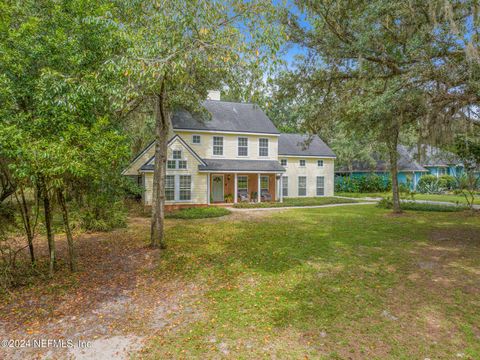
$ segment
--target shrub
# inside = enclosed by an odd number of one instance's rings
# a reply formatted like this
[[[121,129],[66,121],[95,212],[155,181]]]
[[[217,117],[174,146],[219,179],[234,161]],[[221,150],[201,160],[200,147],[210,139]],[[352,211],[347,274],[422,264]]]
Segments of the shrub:
[[[455,177],[448,175],[443,175],[438,178],[439,187],[449,190],[453,190],[457,188],[457,181],[455,178]]]
[[[451,205],[435,204],[412,202],[401,202],[400,206],[402,210],[422,211],[445,212],[455,212],[467,210],[467,206]],[[390,198],[383,198],[377,205],[377,207],[387,209],[393,209],[393,203]]]
[[[125,227],[126,225],[127,211],[122,201],[116,201],[107,203],[99,202],[97,198],[97,201],[82,208],[75,214],[73,224],[77,223],[82,228],[88,231],[109,231],[116,228]]]
[[[436,176],[432,175],[423,175],[419,180],[418,184],[417,185],[417,191],[421,193],[428,194],[437,194],[442,192],[443,190],[444,189],[440,187],[439,181]]]
[[[366,193],[377,192],[383,192],[391,190],[391,178],[389,177],[380,176],[375,174],[368,174],[361,176],[356,177],[350,176],[339,176],[335,178],[335,191],[338,192]]]
[[[232,212],[226,208],[220,207],[193,207],[191,208],[187,208],[171,212],[166,214],[166,218],[183,219],[194,219],[211,218],[224,216],[228,215]]]

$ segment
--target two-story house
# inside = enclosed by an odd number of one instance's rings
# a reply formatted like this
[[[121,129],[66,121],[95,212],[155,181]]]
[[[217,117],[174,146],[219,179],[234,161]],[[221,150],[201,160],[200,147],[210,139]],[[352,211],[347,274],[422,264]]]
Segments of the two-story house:
[[[172,116],[173,131],[168,146],[167,170],[165,192],[167,204],[175,207],[246,201],[283,201],[283,197],[322,196],[332,196],[334,187],[334,154],[319,137],[294,134],[281,134],[261,109],[256,104],[219,101],[219,92],[212,92],[203,105],[211,116],[208,120],[184,111],[177,111]],[[153,141],[141,153],[136,156],[124,171],[124,175],[137,177],[144,190],[143,200],[146,205],[151,205],[152,201],[154,152]]]

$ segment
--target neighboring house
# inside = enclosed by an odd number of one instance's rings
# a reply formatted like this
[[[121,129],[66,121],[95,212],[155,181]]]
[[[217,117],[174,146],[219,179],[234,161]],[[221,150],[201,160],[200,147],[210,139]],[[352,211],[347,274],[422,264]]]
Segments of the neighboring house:
[[[420,156],[418,147],[409,147],[402,145],[398,145],[398,180],[400,184],[405,184],[409,183],[412,189],[415,189],[421,176],[427,174],[431,174],[437,176],[448,175],[455,176],[460,175],[463,171],[463,166],[456,156],[453,154],[429,145],[422,145],[420,148]],[[347,176],[358,177],[365,176],[372,173],[385,177],[387,179],[390,175],[390,167],[389,162],[381,158],[378,154],[373,154],[373,164],[366,161],[353,161],[350,167],[341,167],[334,172],[339,176]]]
[[[334,154],[319,138],[280,133],[271,121],[257,105],[248,103],[220,102],[218,91],[215,98],[205,101],[203,105],[211,115],[211,119],[203,119],[186,111],[178,111],[173,114],[172,119],[173,130],[168,145],[166,182],[165,191],[167,205],[175,207],[231,202],[250,201],[282,201],[284,196],[296,197],[301,196],[332,196],[334,187]],[[136,177],[144,189],[143,200],[146,205],[151,205],[152,201],[154,154],[154,142],[137,155],[123,172],[126,176]]]
[[[361,177],[373,174],[384,177],[387,180],[390,176],[390,163],[382,158],[379,154],[372,154],[373,162],[363,161],[353,161],[350,167],[341,167],[335,171],[336,175],[341,176]],[[416,188],[421,175],[428,174],[428,170],[419,164],[412,156],[411,152],[404,145],[399,145],[397,149],[398,151],[398,180],[400,184],[405,184],[409,183],[412,188]]]

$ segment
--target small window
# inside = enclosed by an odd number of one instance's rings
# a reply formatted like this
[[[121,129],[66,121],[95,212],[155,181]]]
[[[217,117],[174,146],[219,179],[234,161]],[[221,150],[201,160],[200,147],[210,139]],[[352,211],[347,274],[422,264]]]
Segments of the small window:
[[[173,201],[175,198],[175,176],[173,175],[166,175],[165,182],[165,197],[167,201]]]
[[[248,156],[248,138],[244,137],[239,137],[238,140],[238,156]]]
[[[281,165],[283,166],[287,166],[287,159],[281,159]]]
[[[260,138],[259,141],[259,156],[265,157],[268,156],[268,139],[266,138]]]
[[[181,150],[173,150],[173,159],[178,160],[176,159],[180,159],[182,158],[182,154]]]
[[[190,200],[191,200],[191,175],[180,175],[179,178],[179,200],[183,201]]]
[[[302,176],[298,177],[298,196],[306,196],[306,178],[305,176]]]
[[[213,138],[213,155],[223,155],[223,137],[215,136]]]
[[[323,196],[324,194],[324,178],[323,176],[319,176],[317,177],[316,186],[316,192],[317,196]]]
[[[306,160],[299,160],[299,166],[301,167],[305,167],[306,163]]]
[[[176,169],[176,160],[167,160],[167,169]]]
[[[200,135],[193,135],[192,138],[192,143],[195,144],[199,144],[201,143],[201,139]]]
[[[324,165],[324,164],[323,160],[318,160],[317,163],[318,168],[319,167],[323,167]]]
[[[282,178],[282,194],[284,197],[288,196],[288,178],[289,177],[285,176],[283,177]]]
[[[267,176],[261,176],[261,188],[262,192],[264,190],[268,191],[269,189],[269,177]]]
[[[238,176],[237,181],[237,186],[238,190],[248,190],[248,177],[246,176]]]

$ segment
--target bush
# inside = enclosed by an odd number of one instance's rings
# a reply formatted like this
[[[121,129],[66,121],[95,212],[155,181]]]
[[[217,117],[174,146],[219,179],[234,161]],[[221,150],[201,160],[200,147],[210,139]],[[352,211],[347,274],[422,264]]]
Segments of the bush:
[[[401,202],[400,206],[402,210],[422,211],[445,212],[456,212],[463,211],[468,208],[464,206],[454,205],[432,204],[427,203],[409,202]],[[393,209],[393,201],[389,198],[383,198],[377,205],[377,207],[387,209]]]
[[[455,178],[455,177],[448,175],[443,175],[438,178],[439,187],[445,189],[449,190],[453,190],[457,188],[457,181]]]
[[[223,207],[193,207],[191,208],[187,208],[171,212],[166,214],[165,218],[184,219],[194,219],[211,218],[224,216],[229,215],[231,211]]]
[[[419,180],[418,184],[417,185],[417,190],[419,193],[430,194],[437,194],[442,192],[443,190],[444,189],[440,187],[439,181],[436,176],[432,175],[423,175]]]
[[[381,192],[389,191],[391,188],[391,178],[389,177],[380,176],[375,174],[370,174],[356,177],[352,176],[339,176],[335,178],[335,191],[339,192],[364,193]]]
[[[90,231],[107,231],[126,226],[127,212],[122,201],[117,201],[105,203],[96,201],[96,202],[80,209],[78,211],[74,216],[73,225],[78,224],[83,229]]]

